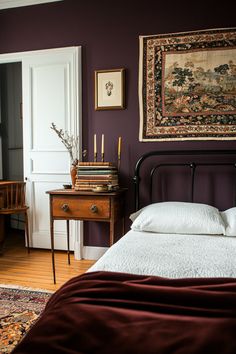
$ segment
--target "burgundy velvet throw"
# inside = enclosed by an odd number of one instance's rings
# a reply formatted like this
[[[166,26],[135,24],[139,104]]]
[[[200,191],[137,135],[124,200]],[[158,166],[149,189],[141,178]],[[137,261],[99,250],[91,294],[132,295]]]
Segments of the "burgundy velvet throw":
[[[142,353],[169,354],[202,354],[209,353],[236,354],[236,279],[225,278],[193,279],[169,279],[151,276],[134,275],[110,272],[92,272],[73,278],[60,288],[50,299],[41,317],[12,353],[17,354],[29,353],[36,354],[58,354],[62,353],[77,354],[81,353],[122,354]]]

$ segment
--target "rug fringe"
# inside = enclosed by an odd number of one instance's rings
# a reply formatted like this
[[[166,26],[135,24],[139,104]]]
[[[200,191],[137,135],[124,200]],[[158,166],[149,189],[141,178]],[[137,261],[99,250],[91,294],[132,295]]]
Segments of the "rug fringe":
[[[35,291],[49,293],[53,293],[55,292],[50,290],[38,288],[34,288],[23,286],[18,285],[4,284],[0,284],[0,288],[4,288],[17,289],[22,290]]]

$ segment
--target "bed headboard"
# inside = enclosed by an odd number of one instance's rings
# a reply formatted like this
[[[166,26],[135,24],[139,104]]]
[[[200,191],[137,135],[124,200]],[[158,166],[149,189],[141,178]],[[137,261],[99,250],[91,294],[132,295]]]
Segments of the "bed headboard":
[[[191,180],[190,187],[190,200],[188,201],[194,202],[194,190],[196,174],[196,170],[198,166],[231,166],[234,172],[236,172],[236,150],[188,150],[166,151],[153,151],[146,153],[140,157],[136,164],[135,169],[134,181],[135,185],[135,210],[137,211],[140,207],[140,195],[141,171],[144,164],[147,160],[154,157],[156,162],[152,165],[149,171],[149,199],[152,203],[153,187],[153,180],[155,175],[159,172],[162,167],[168,167],[184,166],[190,170],[190,176]],[[187,162],[176,162],[178,159],[178,157],[184,157],[184,156],[188,157]],[[208,158],[207,162],[199,162],[199,157],[203,157],[203,156]],[[167,156],[168,162],[160,162],[160,157],[164,157]],[[232,157],[230,162],[225,162],[224,160],[227,155]],[[236,205],[236,194],[234,200],[234,205]],[[210,159],[215,155],[214,162]],[[174,156],[174,162],[169,161]],[[236,186],[236,176],[235,178],[235,188]],[[197,156],[197,161],[195,161]]]

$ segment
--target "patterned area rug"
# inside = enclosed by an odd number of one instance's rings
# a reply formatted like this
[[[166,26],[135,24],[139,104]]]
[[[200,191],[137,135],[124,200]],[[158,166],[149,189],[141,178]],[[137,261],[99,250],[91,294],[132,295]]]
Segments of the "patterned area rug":
[[[52,293],[44,291],[18,287],[11,287],[0,285],[0,354],[10,353],[21,339],[35,322],[43,310]]]

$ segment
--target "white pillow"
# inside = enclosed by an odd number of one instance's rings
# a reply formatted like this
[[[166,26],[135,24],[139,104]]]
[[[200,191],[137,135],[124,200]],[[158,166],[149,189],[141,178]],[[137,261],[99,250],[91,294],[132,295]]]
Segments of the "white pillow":
[[[144,231],[162,233],[200,234],[224,234],[225,230],[225,226],[219,211],[217,208],[205,204],[178,202],[162,202],[148,205],[130,216],[130,218],[133,222],[130,228],[137,231]]]
[[[234,207],[222,212],[221,213],[222,219],[224,220],[225,226],[225,231],[224,235],[229,236],[236,236],[236,207]]]

